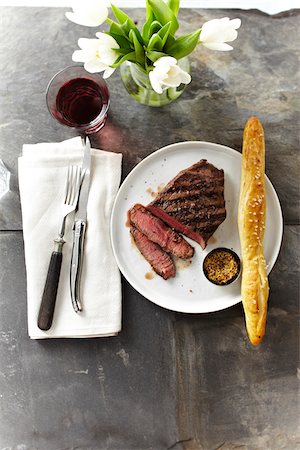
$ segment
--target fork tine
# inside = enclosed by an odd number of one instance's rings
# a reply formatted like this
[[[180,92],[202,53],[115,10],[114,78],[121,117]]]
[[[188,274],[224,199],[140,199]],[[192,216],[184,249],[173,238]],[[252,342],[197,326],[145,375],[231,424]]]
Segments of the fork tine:
[[[75,165],[71,165],[68,169],[65,197],[64,203],[67,205],[72,206],[77,200],[77,198],[79,191],[81,180],[81,169],[79,166]]]
[[[74,200],[76,195],[77,183],[78,170],[78,166],[75,166],[74,169],[74,173],[72,181],[72,191],[70,199],[70,204],[74,204]]]
[[[65,186],[64,197],[64,203],[66,203],[67,199],[68,191],[69,187],[70,171],[70,166],[68,166],[67,178]]]
[[[72,178],[70,181],[71,187],[68,202],[69,205],[74,205],[74,204],[77,200],[78,193],[79,191],[81,176],[81,169],[80,167],[75,165],[76,166],[72,166],[73,168],[72,174]]]
[[[68,190],[67,194],[66,201],[65,203],[69,205],[70,204],[70,200],[72,192],[72,187],[73,183],[72,182],[73,178],[74,166],[72,166],[74,165],[70,166],[70,169],[68,181]]]
[[[76,166],[72,165],[71,168],[72,166],[72,175],[70,181],[70,185],[68,201],[68,205],[72,204],[71,203],[72,196],[73,192],[74,176],[74,172],[76,171]]]
[[[74,170],[72,182],[72,194],[70,200],[70,201],[71,206],[74,202],[74,198],[76,194],[76,179],[77,175],[78,167],[76,164],[74,167]]]

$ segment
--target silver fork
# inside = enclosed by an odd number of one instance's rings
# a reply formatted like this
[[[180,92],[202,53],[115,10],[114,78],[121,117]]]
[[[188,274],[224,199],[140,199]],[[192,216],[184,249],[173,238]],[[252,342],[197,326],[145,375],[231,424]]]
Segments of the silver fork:
[[[81,168],[78,166],[69,166],[68,170],[66,186],[64,196],[64,202],[62,208],[62,212],[61,225],[57,236],[54,240],[54,249],[51,256],[46,280],[38,317],[38,327],[42,330],[49,330],[52,324],[60,275],[62,260],[62,251],[64,243],[65,225],[67,215],[76,209],[80,187],[81,179]]]

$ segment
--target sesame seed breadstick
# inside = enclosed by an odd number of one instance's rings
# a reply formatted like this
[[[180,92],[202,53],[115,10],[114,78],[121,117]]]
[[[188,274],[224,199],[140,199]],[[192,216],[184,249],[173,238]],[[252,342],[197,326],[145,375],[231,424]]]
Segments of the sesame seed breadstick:
[[[260,121],[255,117],[251,117],[247,122],[244,130],[243,139],[242,159],[241,182],[238,215],[238,224],[241,246],[243,268],[241,290],[242,299],[245,315],[247,332],[251,343],[258,346],[264,336],[267,310],[267,305],[269,290],[263,244],[264,235],[266,210],[265,187],[265,154],[264,131]]]

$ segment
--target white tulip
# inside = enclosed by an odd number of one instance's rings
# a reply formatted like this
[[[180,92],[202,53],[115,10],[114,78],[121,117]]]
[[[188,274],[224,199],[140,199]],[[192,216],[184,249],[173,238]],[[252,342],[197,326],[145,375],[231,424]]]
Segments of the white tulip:
[[[233,47],[225,43],[233,41],[237,38],[238,34],[237,30],[241,24],[241,20],[237,18],[232,20],[226,17],[219,19],[214,19],[207,22],[203,24],[200,36],[200,43],[212,50],[227,51],[232,50]]]
[[[77,24],[86,26],[91,27],[95,27],[100,25],[105,22],[108,16],[108,9],[102,0],[75,0],[72,5],[73,12],[66,12],[65,14],[68,19],[73,22]]]
[[[169,56],[165,56],[158,59],[154,64],[154,69],[149,72],[149,77],[152,87],[154,91],[160,94],[166,89],[170,87],[178,87],[181,83],[186,84],[190,83],[191,79],[191,76],[177,65],[177,60],[174,58]]]
[[[108,78],[116,69],[109,67],[114,63],[118,56],[114,50],[120,47],[113,37],[104,33],[100,32],[96,33],[97,39],[93,39],[81,38],[78,40],[78,44],[81,49],[74,52],[71,59],[76,62],[83,62],[85,70],[91,73],[101,72],[104,71],[103,78]]]

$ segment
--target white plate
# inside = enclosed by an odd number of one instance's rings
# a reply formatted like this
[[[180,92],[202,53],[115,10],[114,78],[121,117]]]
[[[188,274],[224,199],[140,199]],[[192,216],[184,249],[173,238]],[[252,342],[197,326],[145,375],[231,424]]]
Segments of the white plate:
[[[112,212],[111,227],[111,238],[114,254],[118,265],[123,275],[134,288],[145,297],[159,306],[175,311],[189,313],[205,313],[225,309],[240,302],[240,279],[230,285],[222,287],[216,286],[209,282],[205,277],[202,270],[203,259],[209,251],[217,247],[227,247],[233,249],[240,257],[240,247],[237,223],[238,203],[240,186],[241,154],[233,149],[218,144],[194,141],[187,141],[166,146],[147,157],[132,170],[121,186],[116,198]],[[213,235],[204,251],[194,241],[187,239],[195,248],[195,254],[189,267],[178,268],[176,277],[166,281],[157,275],[152,279],[146,279],[145,275],[151,271],[150,266],[133,244],[130,237],[128,225],[126,226],[128,209],[136,203],[140,203],[146,205],[153,200],[150,191],[157,191],[158,187],[168,182],[180,171],[201,160],[206,159],[218,168],[224,170],[225,176],[225,196],[227,217]],[[278,255],[282,239],[283,225],[281,208],[276,192],[266,176],[266,194],[267,210],[265,240],[264,245],[268,274],[274,265]]]

